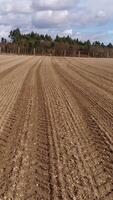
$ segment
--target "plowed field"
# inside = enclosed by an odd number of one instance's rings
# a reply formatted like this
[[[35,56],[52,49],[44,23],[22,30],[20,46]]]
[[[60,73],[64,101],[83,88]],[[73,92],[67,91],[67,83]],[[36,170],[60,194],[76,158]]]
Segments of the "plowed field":
[[[79,58],[36,57],[22,56],[9,56],[1,55],[0,58],[0,200],[113,200],[113,59]]]

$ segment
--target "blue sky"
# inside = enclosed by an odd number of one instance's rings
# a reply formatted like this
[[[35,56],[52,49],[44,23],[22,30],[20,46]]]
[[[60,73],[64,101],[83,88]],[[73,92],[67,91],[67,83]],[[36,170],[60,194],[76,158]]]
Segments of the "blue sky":
[[[54,37],[56,34],[63,35],[69,35],[74,38],[78,38],[84,40],[90,39],[92,41],[98,40],[102,42],[102,41],[106,43],[113,42],[113,0],[21,0],[17,1],[13,0],[0,0],[0,37],[2,36],[7,37],[10,30],[17,27],[20,27],[21,31],[25,33],[32,31],[32,30],[41,33],[46,33],[50,34]]]

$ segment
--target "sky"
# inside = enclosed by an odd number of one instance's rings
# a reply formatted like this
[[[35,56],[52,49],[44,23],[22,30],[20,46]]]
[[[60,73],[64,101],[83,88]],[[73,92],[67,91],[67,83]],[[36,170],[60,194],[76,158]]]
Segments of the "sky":
[[[13,29],[19,27],[23,33],[27,33],[33,31],[44,34],[46,33],[52,35],[53,38],[58,34],[62,36],[70,35],[73,38],[78,38],[83,41],[89,39],[92,41],[99,40],[100,42],[109,43],[109,42],[113,43],[113,0],[18,0],[20,1],[14,0],[0,0],[0,37],[8,37],[9,32]]]

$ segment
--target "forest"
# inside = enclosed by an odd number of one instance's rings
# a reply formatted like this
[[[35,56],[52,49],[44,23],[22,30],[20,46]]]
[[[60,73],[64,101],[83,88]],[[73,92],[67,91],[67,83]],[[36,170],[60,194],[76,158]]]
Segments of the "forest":
[[[105,44],[98,41],[92,42],[90,40],[84,41],[79,40],[78,38],[74,39],[69,36],[62,36],[62,37],[58,35],[53,39],[50,35],[46,34],[44,35],[33,32],[25,34],[21,33],[20,29],[16,27],[16,29],[10,31],[8,40],[2,37],[1,39],[0,48],[1,53],[10,53],[28,55],[46,55],[61,56],[65,56],[92,57],[113,57],[113,44],[111,43],[110,43],[106,45]]]

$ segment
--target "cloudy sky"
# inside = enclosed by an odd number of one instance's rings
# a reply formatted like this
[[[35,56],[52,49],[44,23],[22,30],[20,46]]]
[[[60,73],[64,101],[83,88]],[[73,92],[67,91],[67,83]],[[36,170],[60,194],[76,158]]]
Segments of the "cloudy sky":
[[[82,40],[90,39],[91,41],[97,40],[103,41],[106,43],[113,42],[113,0],[18,0],[20,1],[14,0],[0,0],[0,37],[2,36],[6,37],[11,29],[18,27],[20,28],[22,32],[26,33],[32,31],[32,30],[41,33],[50,33],[53,37],[57,34],[62,35],[70,35],[74,38],[78,38]]]

